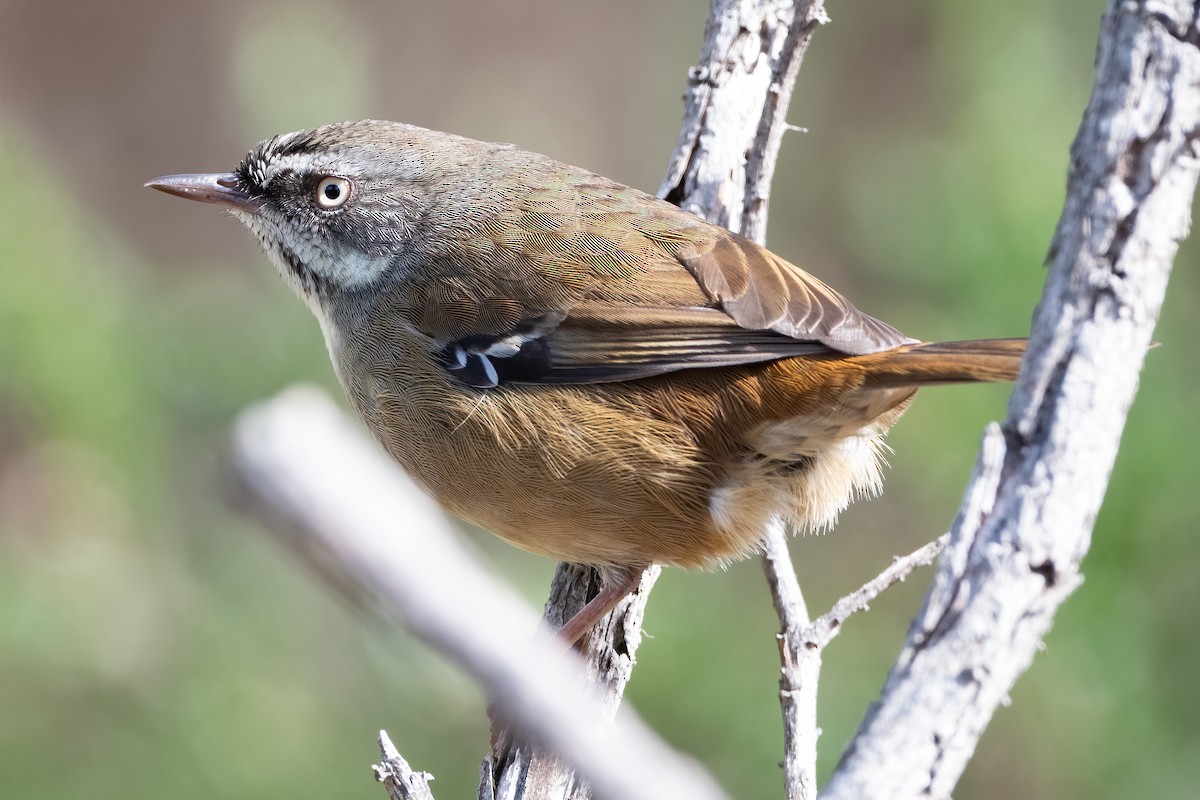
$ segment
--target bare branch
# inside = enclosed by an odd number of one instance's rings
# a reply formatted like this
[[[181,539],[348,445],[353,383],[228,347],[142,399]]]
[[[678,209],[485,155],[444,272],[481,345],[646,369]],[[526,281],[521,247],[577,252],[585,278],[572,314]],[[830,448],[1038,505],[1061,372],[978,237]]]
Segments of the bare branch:
[[[591,702],[582,665],[554,639],[532,635],[534,616],[466,552],[441,513],[329,399],[315,390],[295,389],[242,414],[235,432],[235,464],[251,499],[274,530],[286,530],[290,547],[353,601],[387,619],[399,621],[475,677],[497,702],[500,715],[516,723],[575,767],[600,796],[617,798],[724,797],[713,781],[692,762],[669,749],[630,712],[617,714],[618,737]]]
[[[816,769],[817,747],[820,734],[816,712],[822,653],[821,647],[808,648],[806,633],[812,624],[787,547],[787,529],[777,520],[767,531],[764,541],[763,565],[773,603],[783,627],[777,637],[781,667],[779,683],[779,693],[784,735],[784,760],[785,792],[788,800],[808,800],[817,795]]]
[[[1198,169],[1197,140],[1200,135],[1200,52],[1197,48],[1197,2],[1112,0],[1103,19],[1093,94],[1073,147],[1067,199],[1050,254],[1053,263],[1035,319],[1027,357],[1003,430],[991,428],[934,582],[881,695],[848,748],[825,793],[830,798],[946,797],[955,785],[990,717],[1035,655],[1058,607],[1081,581],[1079,569],[1102,498],[1177,247],[1188,230]]]
[[[810,627],[809,640],[822,649],[840,632],[842,624],[853,614],[867,610],[870,604],[879,594],[897,583],[902,582],[916,569],[933,563],[943,550],[949,539],[949,534],[945,534],[906,556],[896,557],[891,565],[876,577],[853,592],[838,600],[830,610],[814,621]]]
[[[770,185],[784,132],[798,129],[786,120],[796,77],[814,30],[829,19],[820,0],[794,2],[713,1],[708,21],[700,64],[690,71],[682,132],[659,195],[703,217],[761,242],[765,240]],[[781,663],[780,700],[784,726],[784,766],[787,797],[799,800],[816,796],[815,772],[817,739],[816,703],[820,666],[820,651],[800,655],[798,633],[809,626],[808,611],[787,551],[786,531],[776,523],[764,531],[764,568],[784,633],[779,638]]]
[[[682,130],[658,195],[702,217],[761,242],[765,236],[770,187],[783,135],[791,127],[786,119],[796,77],[815,28],[828,21],[822,0],[773,1],[769,0],[712,0],[700,62],[690,70]]]
[[[381,763],[373,767],[376,780],[384,784],[390,800],[435,800],[428,784],[434,779],[430,773],[415,772],[397,750],[384,730],[379,732],[378,742],[381,753]]]
[[[817,743],[821,732],[816,717],[818,689],[824,649],[840,630],[844,622],[855,613],[866,610],[871,601],[890,586],[902,581],[917,568],[933,563],[948,541],[948,533],[906,556],[895,558],[892,564],[875,578],[839,600],[831,610],[814,621],[810,621],[797,577],[788,556],[785,527],[777,523],[771,527],[765,540],[764,566],[774,605],[783,625],[778,641],[781,662],[780,699],[784,725],[785,756],[783,761],[786,795],[789,800],[807,800],[817,795],[816,772]]]
[[[642,637],[641,626],[650,591],[662,569],[653,565],[644,571],[639,588],[593,627],[580,642],[579,651],[587,670],[593,704],[610,720],[615,717],[635,663],[635,655]],[[563,800],[586,800],[590,795],[588,788],[577,779],[571,765],[558,757],[553,749],[525,741],[510,730],[501,730],[481,767],[480,796],[559,798]],[[559,565],[553,578],[543,620],[548,630],[556,630],[576,613],[598,589],[596,571],[591,568],[563,563]]]

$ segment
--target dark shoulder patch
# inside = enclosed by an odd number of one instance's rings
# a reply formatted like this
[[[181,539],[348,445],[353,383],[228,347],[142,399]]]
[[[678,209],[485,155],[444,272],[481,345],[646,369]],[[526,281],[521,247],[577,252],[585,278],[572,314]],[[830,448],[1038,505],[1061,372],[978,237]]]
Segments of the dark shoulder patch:
[[[535,383],[550,372],[552,364],[550,346],[546,340],[535,334],[512,333],[501,335],[472,335],[448,343],[435,353],[440,363],[450,376],[464,385],[475,388],[493,388],[503,383]]]

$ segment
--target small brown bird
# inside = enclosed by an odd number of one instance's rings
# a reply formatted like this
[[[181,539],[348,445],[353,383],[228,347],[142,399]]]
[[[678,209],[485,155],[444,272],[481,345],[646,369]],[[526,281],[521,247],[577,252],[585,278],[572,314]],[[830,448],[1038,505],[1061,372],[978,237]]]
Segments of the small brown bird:
[[[560,632],[573,642],[636,585],[641,568],[652,563],[708,568],[755,553],[768,523],[781,519],[795,529],[827,529],[853,497],[879,491],[881,440],[923,384],[1013,379],[1025,340],[920,343],[859,310],[819,280],[753,242],[640,191],[510,145],[486,143],[398,123],[361,120],[278,136],[256,146],[231,174],[173,175],[148,182],[150,188],[226,207],[254,233],[278,270],[319,319],[337,375],[362,419],[389,454],[446,508],[528,551],[606,569],[605,589]]]

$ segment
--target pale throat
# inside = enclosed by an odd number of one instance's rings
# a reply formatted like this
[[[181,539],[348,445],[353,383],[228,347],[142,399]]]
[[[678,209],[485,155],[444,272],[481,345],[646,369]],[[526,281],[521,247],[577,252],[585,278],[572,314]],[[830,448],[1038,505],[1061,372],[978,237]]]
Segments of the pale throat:
[[[312,305],[309,295],[312,290],[289,261],[289,256],[293,258],[319,280],[345,290],[354,290],[374,282],[389,270],[393,258],[387,255],[366,253],[351,247],[332,246],[296,231],[285,222],[279,222],[262,214],[233,210],[233,214],[255,235],[269,259],[284,279],[303,300]]]

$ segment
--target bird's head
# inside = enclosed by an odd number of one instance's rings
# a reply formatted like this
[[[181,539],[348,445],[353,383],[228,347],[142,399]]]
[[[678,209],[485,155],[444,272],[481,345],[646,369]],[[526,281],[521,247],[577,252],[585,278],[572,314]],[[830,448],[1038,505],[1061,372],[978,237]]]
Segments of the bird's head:
[[[463,139],[398,123],[368,120],[327,125],[319,128],[276,136],[255,146],[231,173],[169,175],[149,181],[146,186],[182,197],[223,206],[251,230],[282,275],[311,306],[330,294],[368,288],[408,259],[414,259],[418,228]]]

